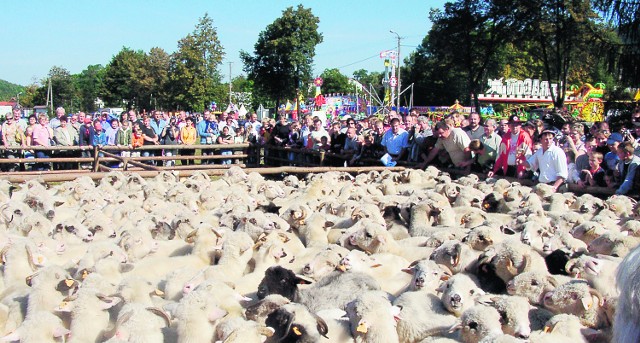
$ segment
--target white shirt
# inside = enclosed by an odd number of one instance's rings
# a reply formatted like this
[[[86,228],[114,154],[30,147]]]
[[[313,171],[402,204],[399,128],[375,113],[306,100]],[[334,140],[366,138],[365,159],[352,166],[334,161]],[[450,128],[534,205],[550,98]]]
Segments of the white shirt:
[[[567,181],[568,177],[568,169],[565,152],[559,147],[555,145],[551,145],[545,152],[542,148],[539,149],[527,159],[531,170],[539,169],[539,182],[546,183],[555,182],[560,177]]]

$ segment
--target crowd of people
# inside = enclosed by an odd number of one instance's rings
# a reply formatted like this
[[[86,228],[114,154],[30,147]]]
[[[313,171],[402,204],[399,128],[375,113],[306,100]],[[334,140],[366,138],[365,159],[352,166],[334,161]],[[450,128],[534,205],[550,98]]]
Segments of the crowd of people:
[[[251,142],[254,150],[256,146],[275,146],[290,148],[270,153],[276,164],[301,164],[301,159],[310,158],[295,151],[312,150],[330,152],[325,162],[330,165],[347,166],[405,163],[422,169],[429,165],[458,170],[462,173],[479,172],[491,177],[503,175],[550,184],[560,192],[569,184],[615,188],[617,194],[628,194],[634,187],[636,169],[640,161],[640,108],[633,111],[630,123],[613,132],[606,121],[591,124],[566,122],[559,131],[540,120],[522,120],[517,114],[501,120],[484,119],[477,113],[466,114],[454,112],[435,122],[414,110],[405,116],[392,111],[382,118],[375,116],[356,119],[347,114],[330,120],[306,115],[292,122],[286,114],[260,120],[255,112],[240,119],[234,112],[215,114],[209,111],[191,116],[184,111],[174,113],[158,111],[140,115],[133,109],[116,117],[106,113],[86,114],[82,112],[67,115],[61,106],[50,120],[47,115],[31,115],[25,120],[18,109],[6,115],[1,136],[6,158],[25,157],[71,157],[76,151],[14,150],[10,147],[49,146],[81,146],[81,157],[89,157],[93,152],[92,146],[120,146],[122,156],[175,156],[194,156],[195,148],[135,150],[141,146],[172,145],[224,145]],[[230,157],[221,159],[201,159],[202,164],[216,163],[229,164],[234,160]],[[49,163],[35,163],[31,168],[42,171],[51,167]],[[1,164],[5,171],[25,167],[18,164]],[[66,169],[74,167],[68,163],[52,163],[53,168]],[[221,149],[221,155],[234,155],[233,149]],[[184,159],[179,162],[186,165],[195,163],[194,159]],[[203,149],[202,156],[214,154],[215,150]],[[165,160],[165,166],[175,165],[175,160]]]

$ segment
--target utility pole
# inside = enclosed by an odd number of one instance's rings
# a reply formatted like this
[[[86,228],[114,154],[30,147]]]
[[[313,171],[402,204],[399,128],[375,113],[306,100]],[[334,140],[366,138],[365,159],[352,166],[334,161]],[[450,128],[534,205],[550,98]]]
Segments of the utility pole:
[[[390,33],[396,34],[397,38],[397,68],[396,66],[397,72],[397,109],[398,115],[401,115],[400,110],[400,98],[401,88],[400,67],[400,48],[402,37],[400,37],[398,33],[390,29]]]
[[[232,101],[232,66],[233,62],[228,62],[229,66],[229,105],[231,105]]]

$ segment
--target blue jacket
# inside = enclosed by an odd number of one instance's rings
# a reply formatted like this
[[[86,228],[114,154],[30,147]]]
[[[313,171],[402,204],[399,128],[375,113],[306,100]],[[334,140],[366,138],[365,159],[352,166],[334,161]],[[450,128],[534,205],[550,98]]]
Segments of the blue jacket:
[[[196,129],[198,134],[200,138],[200,144],[206,144],[206,139],[210,136],[212,142],[215,141],[215,136],[219,135],[218,134],[218,130],[217,123],[210,121],[202,120],[196,124]],[[208,133],[208,129],[212,127],[213,133]]]

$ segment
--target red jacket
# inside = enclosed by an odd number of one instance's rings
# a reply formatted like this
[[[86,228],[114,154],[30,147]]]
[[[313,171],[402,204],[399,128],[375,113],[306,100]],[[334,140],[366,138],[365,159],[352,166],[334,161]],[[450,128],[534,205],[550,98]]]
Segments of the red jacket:
[[[508,157],[511,146],[511,132],[509,131],[502,136],[502,141],[498,150],[499,154],[497,158],[493,169],[494,173],[501,169],[502,169],[504,175],[506,175],[508,164]],[[516,150],[520,148],[525,144],[530,149],[532,146],[532,141],[528,133],[523,130],[521,130],[518,137],[517,142]],[[519,175],[527,169],[521,164],[517,164],[517,175]],[[523,157],[521,156],[517,156],[516,160]]]

